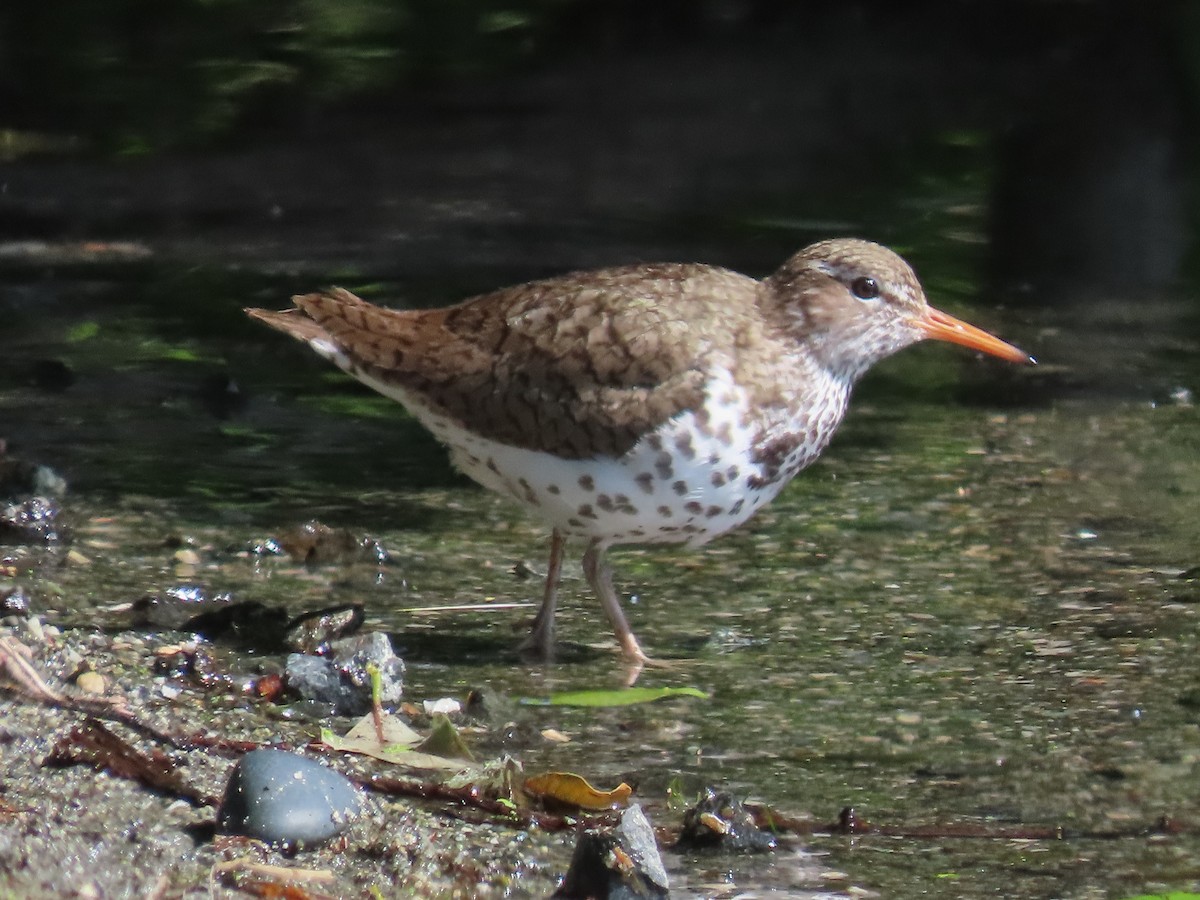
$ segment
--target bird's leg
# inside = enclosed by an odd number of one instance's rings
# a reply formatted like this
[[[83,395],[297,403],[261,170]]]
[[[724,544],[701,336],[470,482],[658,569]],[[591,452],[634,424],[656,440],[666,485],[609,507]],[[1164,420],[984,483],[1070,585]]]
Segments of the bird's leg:
[[[550,547],[550,555],[545,580],[543,602],[535,618],[530,634],[520,646],[518,650],[535,652],[546,660],[552,657],[555,643],[555,616],[558,590],[560,582],[565,541],[559,529],[554,529],[551,536]]]
[[[650,659],[642,650],[621,608],[619,599],[613,586],[611,569],[605,558],[603,543],[598,539],[594,539],[590,543],[583,557],[582,566],[586,577],[601,603],[621,647],[622,652],[628,662],[640,669],[644,665],[661,665],[657,661]]]

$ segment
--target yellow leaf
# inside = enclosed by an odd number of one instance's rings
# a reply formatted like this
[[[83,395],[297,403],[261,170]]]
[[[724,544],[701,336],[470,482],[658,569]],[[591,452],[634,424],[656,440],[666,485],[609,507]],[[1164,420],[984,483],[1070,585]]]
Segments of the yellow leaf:
[[[524,783],[525,792],[534,797],[588,810],[602,810],[626,805],[632,793],[632,788],[623,782],[611,791],[599,791],[586,780],[577,774],[553,772],[527,778]]]

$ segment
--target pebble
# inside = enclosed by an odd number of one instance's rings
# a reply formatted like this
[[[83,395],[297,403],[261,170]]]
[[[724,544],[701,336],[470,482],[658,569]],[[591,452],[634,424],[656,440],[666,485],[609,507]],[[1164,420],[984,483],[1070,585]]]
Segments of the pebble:
[[[331,641],[354,634],[361,626],[365,617],[363,604],[346,604],[303,614],[292,620],[286,627],[283,643],[288,649],[305,654],[322,654],[328,651]]]
[[[691,849],[716,848],[728,852],[759,852],[775,849],[776,839],[771,833],[760,829],[755,823],[753,817],[741,802],[729,793],[709,789],[697,804],[685,813],[682,829],[676,847]]]
[[[449,716],[457,715],[462,712],[462,706],[461,702],[454,698],[445,697],[434,700],[423,700],[423,706],[425,713],[431,716],[438,714]]]
[[[636,803],[624,811],[617,827],[589,829],[580,834],[568,871],[554,897],[561,898],[598,898],[602,900],[661,900],[669,896],[669,879],[658,850],[653,826]]]
[[[324,842],[341,832],[360,814],[362,807],[361,793],[347,777],[296,753],[272,749],[259,749],[246,754],[234,767],[225,792],[218,820],[218,828],[222,833],[248,836],[274,845],[285,845],[298,849]]]
[[[98,672],[91,670],[80,672],[75,682],[77,688],[84,693],[92,695],[103,695],[106,690],[106,682],[104,676]]]
[[[318,656],[293,653],[286,658],[286,680],[288,691],[306,700],[313,700],[331,705],[335,714],[353,716],[362,715],[371,709],[371,681],[367,666],[374,665],[379,670],[381,706],[392,709],[401,702],[405,669],[403,660],[396,656],[386,635],[381,632],[369,632],[332,642],[330,656]]]
[[[0,506],[0,536],[5,543],[26,544],[53,544],[69,540],[69,533],[60,523],[61,508],[57,501],[49,497],[34,496],[21,501]]]

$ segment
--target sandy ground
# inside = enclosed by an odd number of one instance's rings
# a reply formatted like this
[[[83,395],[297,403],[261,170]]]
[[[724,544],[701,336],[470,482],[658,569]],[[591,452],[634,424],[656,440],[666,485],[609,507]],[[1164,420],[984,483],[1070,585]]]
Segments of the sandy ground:
[[[244,866],[252,862],[296,870],[298,878],[314,878],[313,872],[328,872],[328,879],[300,883],[316,895],[361,896],[368,890],[426,896],[544,896],[551,892],[568,861],[575,838],[495,824],[469,824],[437,807],[367,794],[366,812],[343,837],[326,846],[289,857],[256,844],[213,837],[215,810],[85,765],[46,766],[53,748],[88,720],[84,713],[30,700],[6,690],[0,702],[0,895],[18,897],[177,897],[239,894],[235,887],[256,879],[286,883],[286,873],[253,875]],[[37,667],[57,685],[56,673],[77,668],[83,660],[106,678],[109,697],[121,697],[138,720],[166,733],[304,745],[313,731],[310,725],[280,720],[276,706],[186,690],[169,700],[166,678],[151,673],[155,641],[135,634],[75,630],[51,636],[52,644],[35,645]],[[144,753],[165,752],[184,782],[201,795],[220,796],[237,755],[210,749],[178,750],[141,736],[120,724],[109,722],[105,726]],[[322,759],[343,771],[365,773],[366,767],[345,758]]]

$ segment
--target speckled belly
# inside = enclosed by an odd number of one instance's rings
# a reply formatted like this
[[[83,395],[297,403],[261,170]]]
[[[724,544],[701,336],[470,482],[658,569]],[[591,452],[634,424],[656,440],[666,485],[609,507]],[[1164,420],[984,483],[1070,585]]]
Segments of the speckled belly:
[[[745,393],[728,379],[711,387],[703,417],[687,411],[641,439],[629,452],[618,458],[565,459],[540,451],[517,448],[480,437],[390,385],[371,385],[403,403],[431,432],[449,447],[454,464],[479,484],[514,499],[565,534],[601,539],[607,543],[685,543],[698,546],[742,523],[777,495],[791,477],[818,456],[833,429],[810,428],[808,421],[783,421],[766,434],[751,410]]]

